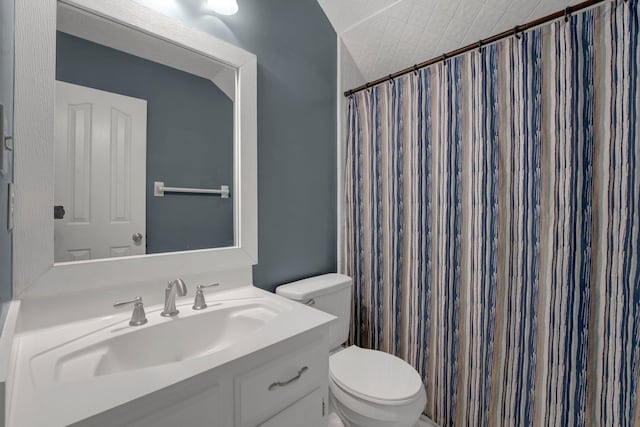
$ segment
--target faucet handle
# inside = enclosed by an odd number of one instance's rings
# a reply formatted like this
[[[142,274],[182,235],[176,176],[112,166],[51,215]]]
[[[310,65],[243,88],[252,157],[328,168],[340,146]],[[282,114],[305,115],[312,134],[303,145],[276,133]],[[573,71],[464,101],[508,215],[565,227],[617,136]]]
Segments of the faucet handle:
[[[201,310],[206,308],[207,306],[204,296],[203,291],[204,288],[216,287],[219,286],[219,283],[211,283],[213,284],[198,285],[196,289],[195,299],[193,307],[192,306],[193,310]]]
[[[130,326],[138,326],[146,324],[148,321],[144,309],[143,302],[141,297],[137,297],[128,301],[117,302],[112,306],[115,308],[119,308],[130,304],[134,304],[134,307],[131,319],[129,323]]]
[[[212,283],[210,284],[198,285],[197,288],[197,290],[201,290],[205,288],[215,287],[219,286],[219,283]]]
[[[138,304],[138,303],[142,304],[142,297],[139,297],[139,296],[131,300],[118,302],[114,303],[113,307],[116,308],[131,304]]]

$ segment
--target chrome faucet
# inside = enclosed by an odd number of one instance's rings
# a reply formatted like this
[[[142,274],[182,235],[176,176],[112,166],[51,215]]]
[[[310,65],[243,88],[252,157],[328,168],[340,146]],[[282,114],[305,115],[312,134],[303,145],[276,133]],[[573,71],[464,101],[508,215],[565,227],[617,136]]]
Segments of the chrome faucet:
[[[176,316],[179,312],[176,307],[175,302],[176,296],[184,296],[187,294],[187,290],[186,285],[182,279],[176,279],[168,282],[168,286],[165,291],[165,300],[164,309],[161,313],[161,316],[167,317],[171,317]]]

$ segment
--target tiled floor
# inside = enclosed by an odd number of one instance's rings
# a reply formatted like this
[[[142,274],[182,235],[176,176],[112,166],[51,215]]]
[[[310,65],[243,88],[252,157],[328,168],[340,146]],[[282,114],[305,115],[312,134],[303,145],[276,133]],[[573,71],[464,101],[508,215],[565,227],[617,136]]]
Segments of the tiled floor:
[[[433,422],[432,421],[427,419],[426,417],[422,416],[418,423],[417,423],[415,427],[438,427],[438,425]]]

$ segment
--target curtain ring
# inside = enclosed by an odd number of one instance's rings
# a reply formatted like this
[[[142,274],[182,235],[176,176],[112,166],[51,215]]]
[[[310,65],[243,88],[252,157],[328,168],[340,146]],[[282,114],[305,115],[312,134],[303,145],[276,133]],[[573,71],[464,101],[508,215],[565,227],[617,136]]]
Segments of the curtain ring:
[[[571,7],[567,7],[564,12],[564,21],[567,22],[568,22],[571,15]]]
[[[391,74],[389,74],[388,78],[390,85],[393,85],[394,83],[393,75]]]
[[[447,65],[447,61],[446,63],[447,58],[447,54],[445,53],[443,53],[442,56],[442,60],[445,66]]]
[[[416,63],[413,67],[413,70],[416,75],[418,74],[418,66]]]
[[[514,28],[514,36],[518,39],[522,38],[521,37],[519,33],[519,26],[516,25]]]
[[[478,43],[478,52],[480,52],[481,54],[482,50],[483,45],[482,40],[479,40]]]

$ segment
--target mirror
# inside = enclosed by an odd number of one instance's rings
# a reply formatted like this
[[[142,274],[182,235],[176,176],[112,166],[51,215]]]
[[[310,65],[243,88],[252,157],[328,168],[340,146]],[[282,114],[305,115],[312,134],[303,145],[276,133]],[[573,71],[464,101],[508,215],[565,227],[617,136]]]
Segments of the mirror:
[[[58,3],[56,42],[55,132],[54,259],[57,263],[236,246],[234,223],[235,173],[234,169],[236,69],[182,47],[107,20],[98,19],[63,3]],[[137,32],[135,39],[127,36]]]
[[[240,274],[242,281],[251,281],[251,266],[258,263],[257,181],[257,58],[251,52],[147,8],[133,0],[46,0],[42,7],[29,7],[26,2],[17,2],[23,7],[16,7],[16,27],[30,29],[16,32],[16,57],[21,58],[21,78],[15,81],[15,92],[23,95],[15,98],[14,130],[24,143],[15,146],[15,156],[21,160],[15,164],[15,217],[21,220],[14,223],[14,264],[13,277],[14,297],[51,295],[63,292],[77,292],[153,282],[159,278],[202,277],[214,274]],[[55,205],[62,206],[68,216],[69,208],[55,200],[56,166],[55,142],[56,102],[56,41],[57,31],[215,82],[222,66],[230,68],[234,77],[233,110],[232,182],[228,182],[230,199],[212,198],[211,202],[229,202],[233,215],[232,233],[233,246],[194,250],[194,240],[187,240],[186,250],[176,252],[148,253],[132,256],[92,257],[89,261],[55,262]],[[162,172],[165,187],[192,186],[191,182],[171,182],[164,174],[176,170],[176,179],[183,176],[173,155],[168,161],[170,169]],[[147,193],[153,179],[145,169],[145,215],[152,209],[146,203],[151,196]],[[201,182],[218,190],[225,182]],[[145,168],[149,159],[151,141],[147,138]],[[153,200],[158,203],[168,200],[169,191]],[[177,152],[186,141],[171,141]],[[74,158],[84,159],[88,154],[78,150]],[[179,205],[179,214],[193,213]],[[187,199],[187,195],[170,193]],[[68,168],[62,176],[68,177]],[[185,229],[175,231],[184,234]]]

